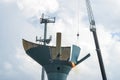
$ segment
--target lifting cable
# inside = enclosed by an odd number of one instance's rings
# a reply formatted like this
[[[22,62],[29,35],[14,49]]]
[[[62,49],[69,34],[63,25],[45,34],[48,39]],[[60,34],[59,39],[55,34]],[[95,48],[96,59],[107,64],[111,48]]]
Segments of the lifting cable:
[[[80,19],[80,14],[79,10],[80,12],[79,7],[79,0],[76,0],[75,3],[76,16],[76,20],[77,32],[77,41],[79,41],[79,31],[80,23],[79,25]]]

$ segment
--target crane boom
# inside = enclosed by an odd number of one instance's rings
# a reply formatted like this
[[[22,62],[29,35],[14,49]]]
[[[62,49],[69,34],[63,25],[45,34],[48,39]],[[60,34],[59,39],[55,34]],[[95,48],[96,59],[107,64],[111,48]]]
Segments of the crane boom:
[[[86,4],[87,8],[88,16],[90,24],[90,28],[91,32],[92,30],[96,30],[94,17],[93,14],[92,9],[90,3],[90,1],[88,0],[86,0]]]
[[[88,15],[89,20],[90,24],[90,30],[93,34],[94,39],[97,53],[99,64],[101,72],[102,78],[103,80],[107,80],[107,79],[104,66],[102,58],[101,51],[100,49],[98,40],[96,31],[96,27],[94,18],[92,10],[90,3],[90,1],[88,0],[86,0],[86,4]]]

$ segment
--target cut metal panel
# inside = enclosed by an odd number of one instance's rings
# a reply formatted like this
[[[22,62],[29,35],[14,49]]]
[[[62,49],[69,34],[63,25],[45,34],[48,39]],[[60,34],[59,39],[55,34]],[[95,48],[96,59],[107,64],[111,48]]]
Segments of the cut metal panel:
[[[23,45],[25,50],[27,54],[40,64],[42,65],[47,64],[48,64],[50,59],[51,59],[50,54],[49,46],[46,46],[37,44],[24,40],[23,41]]]
[[[62,47],[61,49],[61,53],[60,60],[69,60],[70,59],[70,55],[71,47]]]
[[[57,55],[56,51],[56,47],[52,46],[51,48],[50,46],[50,54],[52,59],[56,59]]]
[[[71,47],[62,47],[61,50],[60,60],[69,60],[70,56]],[[52,60],[53,59],[57,59],[58,52],[57,54],[56,51],[56,47],[50,47],[50,52]]]
[[[79,56],[80,52],[80,47],[76,46],[77,45],[72,45],[72,51],[71,62],[77,63],[77,60]]]
[[[40,46],[32,48],[26,51],[27,54],[40,64],[42,65],[46,65],[49,64],[50,58],[51,60],[49,48],[48,46],[40,45]]]
[[[25,50],[26,51],[31,48],[39,46],[39,45],[28,41],[23,39],[22,42],[23,40],[23,46]]]
[[[54,59],[52,60],[57,59],[58,53],[56,53],[56,47],[54,46],[46,46],[37,44],[24,40],[23,41],[23,45],[26,52],[26,53],[39,63],[41,62],[42,63],[41,61],[45,62],[44,61],[46,62],[48,60],[49,62],[50,59]],[[63,60],[65,60],[66,61],[70,59],[70,55],[71,47],[61,47],[61,51],[60,58],[58,59]]]

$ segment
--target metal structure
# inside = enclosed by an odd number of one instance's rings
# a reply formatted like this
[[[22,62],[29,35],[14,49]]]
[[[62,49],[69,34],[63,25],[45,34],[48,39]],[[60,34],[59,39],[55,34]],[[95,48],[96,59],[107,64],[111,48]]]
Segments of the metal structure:
[[[49,44],[52,38],[51,35],[49,39],[47,39],[47,23],[55,23],[55,17],[53,18],[44,18],[44,14],[42,14],[42,17],[40,19],[40,23],[43,24],[44,23],[45,24],[44,27],[44,39],[37,39],[37,38],[36,36],[36,41],[43,42],[45,47],[46,44]],[[42,67],[41,80],[45,80],[45,75],[44,77],[45,73],[44,68]]]
[[[107,80],[107,79],[104,66],[102,58],[101,51],[100,49],[98,40],[96,31],[96,27],[94,18],[92,10],[90,3],[90,1],[88,0],[86,0],[86,3],[88,14],[90,25],[90,30],[93,34],[94,39],[97,53],[99,63],[102,76],[102,78],[103,80]]]
[[[50,46],[45,44],[48,44],[50,42],[51,38],[49,39],[46,38],[47,34],[47,23],[53,23],[55,22],[55,18],[53,18],[53,20],[46,18],[44,18],[44,15],[41,19],[41,24],[43,23],[45,24],[44,35],[44,39],[37,39],[37,38],[36,36],[36,41],[38,41],[44,44],[39,44],[33,43],[29,41],[23,39],[23,46],[27,54],[28,55],[37,62],[43,67],[42,72],[41,80],[44,80],[44,68],[47,74],[48,80],[66,80],[67,77],[71,69],[86,59],[91,55],[89,54],[87,55],[80,60],[78,60],[79,55],[80,53],[80,49],[81,51],[80,47],[76,46],[77,45],[67,46],[61,46],[61,40],[62,42],[61,38],[62,34],[61,33],[57,33],[56,40],[56,46]]]

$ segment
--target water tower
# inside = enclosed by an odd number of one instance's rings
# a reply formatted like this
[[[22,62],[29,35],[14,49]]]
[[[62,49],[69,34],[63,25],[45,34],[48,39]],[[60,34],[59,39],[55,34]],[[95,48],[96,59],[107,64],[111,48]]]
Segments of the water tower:
[[[40,22],[45,24],[44,33],[44,39],[39,39],[39,41],[36,37],[36,41],[38,41],[42,44],[37,44],[23,39],[23,46],[27,54],[28,55],[38,63],[44,68],[47,74],[48,80],[66,80],[69,72],[70,72],[71,69],[83,61],[91,55],[89,54],[85,56],[85,57],[78,61],[78,59],[80,52],[80,47],[76,46],[77,45],[67,46],[61,46],[61,35],[62,35],[61,33],[57,33],[56,38],[56,46],[52,46],[48,45],[51,40],[51,36],[48,40],[46,37],[47,33],[47,23],[51,23],[55,22],[55,17],[53,20],[46,18],[42,17]],[[44,76],[42,79],[44,80]],[[42,74],[43,76],[43,73]]]

